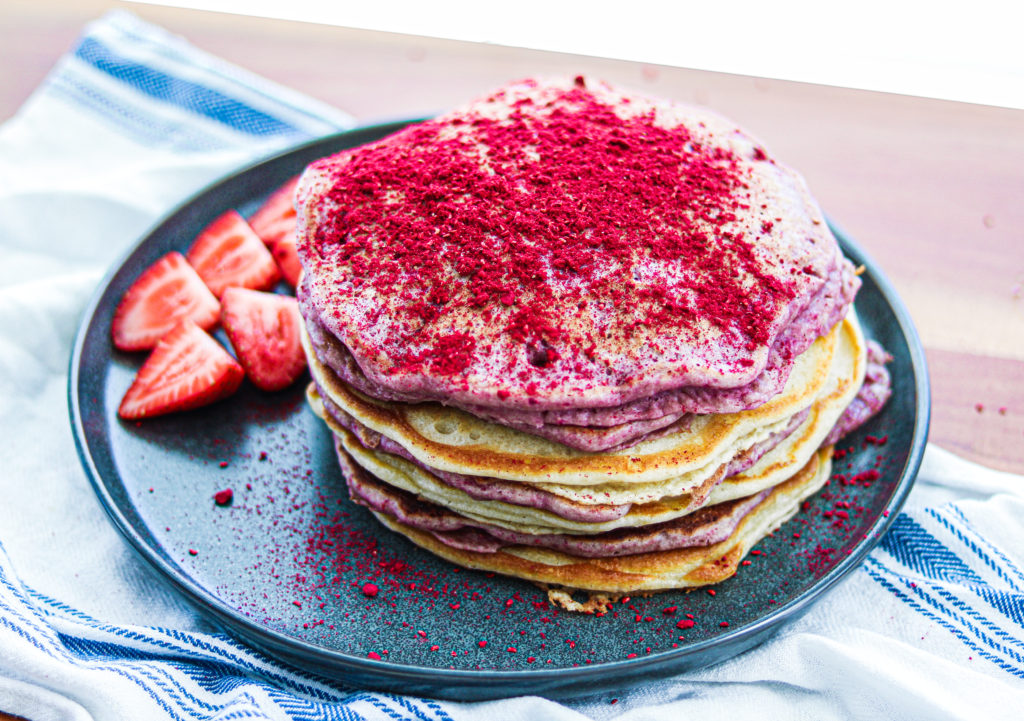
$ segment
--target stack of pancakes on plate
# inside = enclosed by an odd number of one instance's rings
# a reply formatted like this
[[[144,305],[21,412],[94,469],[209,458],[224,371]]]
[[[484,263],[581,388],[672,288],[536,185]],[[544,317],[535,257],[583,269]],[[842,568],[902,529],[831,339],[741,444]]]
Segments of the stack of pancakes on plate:
[[[543,583],[564,606],[584,609],[564,591],[579,589],[610,595],[712,584],[730,576],[752,545],[791,516],[830,474],[831,442],[880,408],[890,393],[883,352],[864,339],[851,305],[859,283],[801,179],[734,124],[703,109],[630,94],[580,79],[518,82],[444,116],[311,164],[297,187],[297,242],[304,271],[298,292],[311,371],[310,404],[332,429],[352,499],[412,542],[453,562]]]

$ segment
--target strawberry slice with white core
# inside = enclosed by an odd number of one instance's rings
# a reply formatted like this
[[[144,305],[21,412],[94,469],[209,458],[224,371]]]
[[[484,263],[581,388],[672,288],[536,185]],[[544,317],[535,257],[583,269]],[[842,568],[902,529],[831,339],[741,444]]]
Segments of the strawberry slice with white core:
[[[220,314],[220,304],[193,268],[179,252],[171,252],[164,256],[146,270],[128,289],[117,306],[112,321],[112,337],[114,345],[121,350],[132,351],[150,349],[181,320],[190,319],[203,329],[211,329],[217,324]]]
[[[249,219],[249,224],[267,246],[272,247],[281,240],[287,238],[293,238],[296,222],[296,213],[293,203],[294,192],[299,180],[297,175],[272,194]]]
[[[297,287],[302,269],[297,252],[295,237],[291,236],[277,241],[272,248],[272,253],[285,280],[293,287]]]
[[[185,320],[174,327],[156,346],[139,371],[122,400],[118,413],[124,419],[136,420],[201,407],[233,394],[239,387],[244,377],[244,370],[219,343],[192,321]]]
[[[290,385],[302,375],[306,367],[306,360],[300,341],[301,317],[294,297],[233,287],[224,292],[222,307],[222,323],[239,360],[253,383],[264,390],[273,391],[282,389]]]
[[[220,298],[227,287],[232,286],[260,289],[268,289],[274,286],[281,277],[274,259],[261,240],[236,210],[229,210],[208,225],[198,236],[188,251],[186,258],[216,297]]]

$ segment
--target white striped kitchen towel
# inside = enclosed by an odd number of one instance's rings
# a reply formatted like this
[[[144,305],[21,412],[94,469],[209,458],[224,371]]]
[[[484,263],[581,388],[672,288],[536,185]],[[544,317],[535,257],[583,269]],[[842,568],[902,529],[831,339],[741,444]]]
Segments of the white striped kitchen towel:
[[[67,361],[83,307],[106,269],[164,213],[208,182],[252,160],[299,141],[350,126],[348,115],[218,60],[125,12],[114,12],[93,23],[17,115],[0,127],[0,433],[5,441],[0,493],[0,710],[38,721],[53,719],[451,719],[712,718],[1017,719],[1024,708],[1024,478],[995,473],[931,447],[907,508],[866,564],[801,618],[763,646],[715,667],[619,692],[559,702],[532,696],[471,705],[359,690],[297,671],[222,634],[167,588],[124,544],[97,503],[77,459],[66,411]]]

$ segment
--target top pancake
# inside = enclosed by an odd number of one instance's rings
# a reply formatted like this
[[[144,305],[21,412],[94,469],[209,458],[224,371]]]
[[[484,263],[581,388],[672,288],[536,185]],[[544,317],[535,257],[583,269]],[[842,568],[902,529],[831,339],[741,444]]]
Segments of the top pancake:
[[[313,163],[298,186],[298,250],[304,269],[304,313],[343,344],[372,388],[362,389],[375,397],[441,401],[476,408],[547,410],[613,407],[680,388],[736,389],[755,383],[773,357],[787,364],[844,314],[856,282],[799,175],[772,160],[755,140],[729,122],[703,109],[627,94],[577,81],[517,83],[445,116],[410,127],[383,140]],[[826,292],[831,277],[841,290]]]

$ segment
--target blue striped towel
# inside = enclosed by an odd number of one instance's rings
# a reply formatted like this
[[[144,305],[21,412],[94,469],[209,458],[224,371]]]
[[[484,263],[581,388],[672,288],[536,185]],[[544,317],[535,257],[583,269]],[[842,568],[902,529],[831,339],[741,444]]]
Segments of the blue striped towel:
[[[65,417],[66,362],[83,306],[107,267],[166,210],[218,176],[280,148],[351,125],[348,115],[218,60],[126,13],[115,12],[92,24],[17,115],[0,127],[0,432],[7,448],[0,488],[0,710],[33,719],[460,719],[464,718],[529,719],[728,717],[745,718],[1021,718],[1024,697],[1024,479],[984,469],[930,447],[919,482],[904,512],[862,569],[767,644],[722,665],[622,692],[614,705],[606,693],[562,703],[530,696],[482,704],[459,704],[368,692],[298,671],[241,644],[210,626],[135,558],[108,523],[79,466]]]

